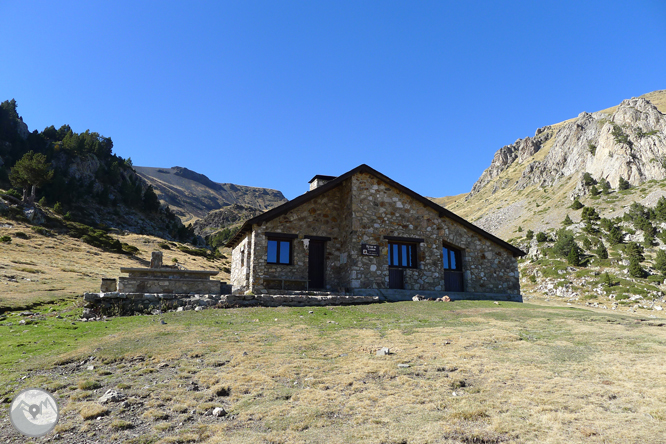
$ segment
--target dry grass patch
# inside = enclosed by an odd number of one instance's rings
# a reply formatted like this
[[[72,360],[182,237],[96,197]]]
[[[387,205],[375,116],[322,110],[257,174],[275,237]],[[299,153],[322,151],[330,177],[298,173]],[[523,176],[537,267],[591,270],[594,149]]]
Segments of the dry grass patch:
[[[191,433],[186,433],[176,436],[172,436],[166,437],[156,442],[156,444],[180,444],[196,442],[199,440],[199,436],[195,434]]]
[[[119,276],[119,267],[146,267],[150,262],[150,255],[153,250],[159,249],[157,245],[162,239],[150,236],[134,234],[122,235],[110,233],[110,236],[139,249],[138,253],[132,256],[106,252],[67,235],[54,233],[50,236],[39,236],[26,239],[16,233],[31,232],[31,226],[25,223],[11,220],[2,220],[12,228],[0,228],[0,237],[6,235],[12,238],[12,243],[0,243],[0,267],[17,274],[17,282],[7,282],[3,289],[2,305],[9,308],[23,308],[35,303],[52,301],[57,299],[79,297],[81,293],[99,291],[99,282],[102,277]],[[230,279],[226,270],[229,260],[210,261],[202,257],[192,256],[175,249],[165,252],[165,259],[170,263],[173,258],[188,269],[213,269],[221,272],[216,278],[224,281]],[[224,249],[223,254],[230,257],[230,250]],[[18,264],[31,266],[24,268]]]
[[[316,308],[311,316],[306,308],[254,308],[166,314],[169,329],[154,322],[152,317],[117,318],[102,327],[99,338],[83,331],[73,350],[67,347],[73,371],[86,374],[76,363],[83,357],[95,355],[98,361],[107,360],[115,375],[106,376],[103,385],[113,387],[130,373],[135,390],[124,390],[133,407],[123,411],[117,404],[110,405],[112,419],[132,420],[137,425],[131,432],[115,431],[124,442],[144,428],[157,439],[181,439],[181,433],[193,433],[202,442],[246,443],[283,442],[333,443],[340,442],[544,442],[647,442],[665,428],[662,399],[666,398],[666,368],[662,365],[666,347],[666,329],[661,322],[643,322],[618,314],[504,303],[470,302],[435,304],[405,302],[357,307]],[[71,421],[82,406],[72,401],[63,408],[63,421]],[[133,372],[163,362],[168,354],[170,365],[148,375]],[[225,418],[214,418],[206,413],[219,405],[229,413]],[[206,354],[192,360],[188,355],[193,346]],[[391,355],[376,356],[377,349],[390,347]],[[25,384],[42,381],[37,373]],[[598,434],[585,437],[588,429]]]
[[[99,417],[107,415],[110,411],[108,408],[99,404],[91,402],[88,402],[83,404],[80,408],[79,412],[81,417],[85,420],[95,419]]]
[[[118,419],[111,421],[110,427],[117,430],[126,430],[134,428],[136,426],[130,422]]]
[[[77,383],[77,387],[81,390],[93,390],[98,389],[102,387],[101,383],[95,380],[81,380]]]
[[[169,417],[168,413],[164,412],[163,410],[159,410],[154,408],[151,408],[142,414],[142,418],[149,420],[155,421],[160,420],[167,420]]]

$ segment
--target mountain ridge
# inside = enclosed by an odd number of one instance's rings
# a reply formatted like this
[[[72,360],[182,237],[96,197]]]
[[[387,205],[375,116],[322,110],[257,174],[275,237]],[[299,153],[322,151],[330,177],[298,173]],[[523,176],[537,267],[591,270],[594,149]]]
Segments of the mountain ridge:
[[[549,201],[551,208],[555,206],[564,207],[570,205],[572,199],[585,193],[586,189],[582,184],[582,177],[586,172],[596,179],[610,180],[611,186],[616,187],[621,176],[633,185],[666,178],[666,163],[662,162],[666,157],[666,90],[659,90],[634,98],[625,100],[616,106],[592,113],[582,112],[578,117],[538,129],[534,136],[519,139],[513,144],[502,147],[496,152],[490,165],[482,174],[465,197],[454,200],[446,207],[503,239],[510,238],[519,226],[535,229],[553,223],[548,212],[535,208]],[[453,197],[434,199],[445,202]],[[537,192],[545,192],[548,196],[539,196]]]
[[[214,182],[206,176],[186,168],[177,166],[169,168],[148,167],[134,166],[135,171],[147,182],[152,185],[160,200],[169,205],[172,211],[186,224],[205,218],[208,213],[234,204],[252,207],[260,211],[265,211],[287,201],[283,194],[277,190],[226,183]]]

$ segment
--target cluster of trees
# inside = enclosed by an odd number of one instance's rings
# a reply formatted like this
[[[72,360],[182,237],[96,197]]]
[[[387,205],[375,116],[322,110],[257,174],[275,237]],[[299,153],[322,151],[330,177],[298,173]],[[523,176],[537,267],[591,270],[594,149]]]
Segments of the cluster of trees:
[[[160,202],[152,186],[147,186],[133,170],[131,159],[125,159],[113,153],[113,139],[88,130],[82,133],[75,133],[69,125],[64,125],[57,129],[52,125],[40,132],[36,130],[26,135],[19,131],[23,123],[17,111],[16,100],[0,102],[0,187],[7,189],[13,187],[19,194],[22,190],[23,202],[34,203],[39,191],[40,204],[57,206],[60,214],[68,214],[71,208],[76,215],[76,208],[83,209],[91,203],[103,206],[124,205],[132,209],[154,214],[159,213],[164,216],[164,221],[172,236],[183,241],[190,241],[195,237],[192,227],[184,227],[168,207],[161,208]],[[97,159],[99,165],[92,179],[70,175],[69,168],[78,159],[92,157]]]
[[[570,265],[577,266],[583,265],[592,253],[601,259],[608,259],[608,253],[606,245],[614,246],[620,244],[624,244],[622,248],[623,256],[629,260],[628,272],[632,276],[638,278],[645,278],[647,273],[641,264],[645,261],[644,250],[653,246],[657,237],[666,243],[666,230],[658,230],[659,223],[666,222],[666,197],[661,197],[654,208],[650,208],[636,202],[632,204],[622,217],[611,218],[602,218],[593,207],[580,204],[571,207],[581,209],[581,221],[585,224],[582,231],[589,235],[582,238],[582,247],[576,241],[573,232],[567,228],[574,223],[568,213],[562,223],[563,227],[555,235],[555,239],[550,239],[546,233],[540,232],[535,235],[532,230],[527,230],[526,237],[529,241],[534,238],[540,243],[550,241],[554,242],[550,252],[557,257],[565,258]],[[622,222],[632,224],[634,231],[643,231],[643,243],[629,242],[625,244]],[[653,266],[657,270],[666,276],[666,251],[658,250]],[[630,232],[635,232],[630,228],[625,229]]]
[[[240,228],[240,226],[230,228],[228,227],[214,233],[207,237],[206,240],[208,245],[215,249],[224,245],[237,233]]]

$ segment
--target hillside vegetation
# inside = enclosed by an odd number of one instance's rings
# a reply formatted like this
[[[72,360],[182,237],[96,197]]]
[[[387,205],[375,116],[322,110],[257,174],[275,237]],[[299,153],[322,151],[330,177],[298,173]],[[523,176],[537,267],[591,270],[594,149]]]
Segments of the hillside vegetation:
[[[112,227],[119,230],[156,235],[164,238],[194,241],[194,232],[186,228],[167,206],[161,205],[152,187],[143,181],[133,169],[131,159],[125,159],[113,153],[113,142],[110,138],[88,130],[82,133],[75,133],[68,124],[56,129],[52,126],[31,132],[18,114],[16,101],[12,100],[0,103],[0,214],[15,220],[27,220],[40,225],[40,209],[51,208],[57,213],[64,215],[66,220],[79,222],[94,228]],[[30,184],[18,185],[11,175],[22,159],[32,159],[32,155],[44,160],[50,172],[36,191],[37,212],[30,210],[32,203],[23,201]]]

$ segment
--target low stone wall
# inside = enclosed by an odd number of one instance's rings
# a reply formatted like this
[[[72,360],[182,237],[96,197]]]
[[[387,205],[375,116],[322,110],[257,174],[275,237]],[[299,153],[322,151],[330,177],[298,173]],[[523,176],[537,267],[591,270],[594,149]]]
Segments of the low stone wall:
[[[286,306],[320,306],[365,304],[381,302],[384,300],[377,296],[341,295],[307,295],[303,294],[289,295],[274,295],[262,294],[258,295],[182,294],[140,293],[129,293],[112,292],[108,293],[84,293],[86,311],[92,317],[103,315],[107,316],[128,315],[136,313],[151,313],[155,311],[184,310],[211,307],[224,308],[244,306],[265,306],[269,307]]]
[[[431,291],[417,290],[374,289],[354,289],[352,294],[356,295],[371,296],[376,296],[388,302],[411,301],[414,296],[419,295],[427,299],[436,299],[447,295],[452,301],[459,300],[481,300],[502,301],[523,302],[521,294],[499,293],[463,292]]]

